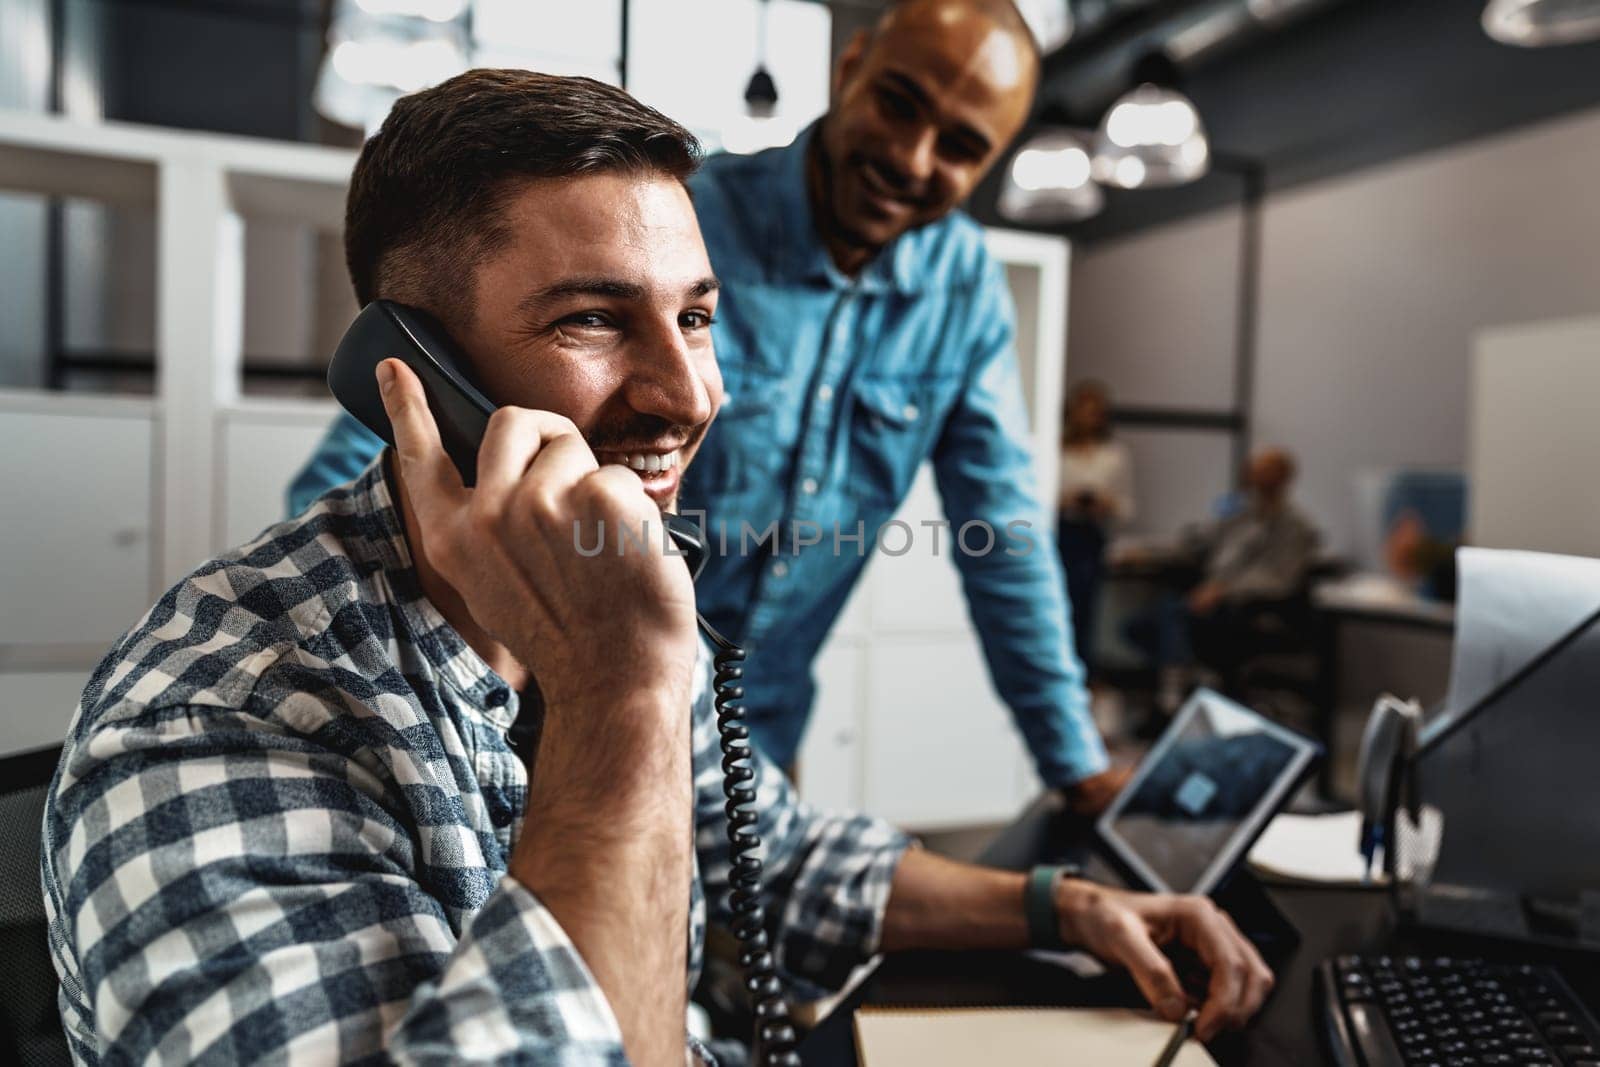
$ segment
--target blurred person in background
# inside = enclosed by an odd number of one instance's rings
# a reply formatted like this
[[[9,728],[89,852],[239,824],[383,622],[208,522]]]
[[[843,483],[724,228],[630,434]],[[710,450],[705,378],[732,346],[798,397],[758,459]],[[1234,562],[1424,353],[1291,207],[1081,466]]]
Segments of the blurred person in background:
[[[1286,449],[1270,447],[1255,452],[1245,470],[1241,505],[1227,516],[1187,531],[1184,538],[1184,551],[1201,565],[1202,580],[1186,597],[1191,618],[1218,618],[1229,610],[1254,602],[1284,599],[1297,593],[1313,562],[1320,537],[1313,524],[1291,503],[1290,492],[1298,469],[1294,458]]]
[[[877,533],[902,505],[923,462],[932,461],[949,527],[943,544],[956,561],[994,683],[1031,751],[1040,778],[1083,810],[1099,810],[1116,794],[1128,772],[1110,768],[1073,643],[1058,556],[1037,543],[1047,527],[1031,464],[1028,421],[1014,345],[1015,311],[1002,266],[987,252],[981,227],[957,208],[1002,156],[1028,116],[1040,72],[1037,45],[1010,0],[903,0],[851,40],[837,59],[831,109],[790,145],[749,156],[717,155],[689,182],[710,258],[727,295],[711,329],[728,396],[682,495],[685,512],[705,514],[712,534],[726,530],[731,551],[711,554],[696,591],[700,609],[714,626],[747,649],[746,713],[754,738],[778,764],[793,769],[815,697],[813,661],[874,551]],[[290,490],[292,511],[362,468],[380,443],[351,419],[342,418]],[[1019,520],[1035,533],[1028,553],[951,551],[951,534],[973,521],[1003,533]],[[865,539],[853,545],[825,535],[805,547],[787,540],[804,523]],[[746,552],[740,530],[765,531],[774,523],[781,539]]]
[[[1129,639],[1153,657],[1161,671],[1158,702],[1163,710],[1174,710],[1183,697],[1187,664],[1193,659],[1221,675],[1225,683],[1254,646],[1256,620],[1263,608],[1282,603],[1300,594],[1314,561],[1320,534],[1289,498],[1297,470],[1293,455],[1281,447],[1259,449],[1247,464],[1236,500],[1222,517],[1188,528],[1165,562],[1200,577],[1180,598],[1169,598],[1154,613],[1133,621],[1128,628]]]
[[[1104,578],[1106,544],[1115,527],[1131,519],[1134,511],[1132,461],[1127,447],[1112,437],[1109,393],[1103,383],[1086,379],[1069,390],[1064,414],[1059,476],[1057,541],[1065,577],[1077,651],[1087,670],[1094,671],[1094,641],[1099,593]]]

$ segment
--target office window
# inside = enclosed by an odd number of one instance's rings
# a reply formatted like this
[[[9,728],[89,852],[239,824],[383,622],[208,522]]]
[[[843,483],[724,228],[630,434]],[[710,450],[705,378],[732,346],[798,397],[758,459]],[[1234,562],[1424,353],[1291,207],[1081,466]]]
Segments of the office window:
[[[620,82],[622,0],[596,0],[580,4],[557,0],[475,0],[472,6],[472,59],[474,66],[523,68],[552,74],[588,76],[614,85]]]
[[[628,87],[635,96],[689,127],[709,149],[748,152],[787,141],[827,108],[831,41],[831,12],[824,4],[803,0],[702,0],[691,5],[671,0],[636,0],[630,5]],[[743,93],[761,55],[761,8],[767,7],[765,65],[775,81],[779,102],[771,119],[754,119],[747,115]]]

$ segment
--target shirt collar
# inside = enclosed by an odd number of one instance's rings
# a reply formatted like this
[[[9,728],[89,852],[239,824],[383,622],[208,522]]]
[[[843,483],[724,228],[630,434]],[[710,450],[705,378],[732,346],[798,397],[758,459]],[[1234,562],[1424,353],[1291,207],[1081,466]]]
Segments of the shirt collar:
[[[788,251],[783,267],[786,277],[825,284],[832,288],[877,293],[892,291],[912,295],[924,287],[925,280],[917,269],[914,242],[915,232],[896,238],[863,267],[858,276],[853,279],[839,271],[818,234],[807,191],[807,159],[813,138],[817,135],[822,121],[819,117],[789,145],[775,150],[776,168],[773,185],[773,216],[780,228],[780,245]]]
[[[360,545],[347,546],[347,550],[375,573],[374,577],[387,584],[389,598],[401,617],[411,643],[418,647],[444,680],[470,704],[499,726],[508,727],[518,714],[518,696],[460,635],[423,592],[409,547],[389,462],[391,450],[385,447],[355,482],[350,492],[362,538]]]

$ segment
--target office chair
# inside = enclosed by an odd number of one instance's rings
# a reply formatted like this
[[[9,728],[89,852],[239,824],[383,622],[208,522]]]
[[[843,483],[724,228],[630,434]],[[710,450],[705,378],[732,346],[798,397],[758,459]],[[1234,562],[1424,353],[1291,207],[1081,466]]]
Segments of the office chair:
[[[1301,728],[1309,728],[1324,699],[1323,688],[1327,683],[1323,621],[1313,602],[1312,591],[1316,584],[1347,572],[1347,563],[1330,557],[1314,563],[1290,597],[1252,604],[1236,637],[1241,643],[1222,669],[1221,688],[1225,693],[1273,718]]]
[[[58,980],[49,952],[46,918],[40,881],[41,825],[50,781],[61,754],[60,746],[0,758],[0,957],[6,968],[5,996],[0,996],[0,1049],[9,1048],[9,1057],[0,1053],[0,1059],[24,1067],[53,1067],[72,1064],[60,1019],[57,1000]]]

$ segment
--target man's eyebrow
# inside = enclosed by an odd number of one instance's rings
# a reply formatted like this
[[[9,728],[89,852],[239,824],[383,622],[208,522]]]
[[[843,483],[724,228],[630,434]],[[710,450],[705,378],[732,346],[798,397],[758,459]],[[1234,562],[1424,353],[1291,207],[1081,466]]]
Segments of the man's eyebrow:
[[[588,296],[626,300],[639,300],[645,297],[646,289],[639,284],[609,277],[579,277],[566,279],[528,293],[518,304],[518,311],[528,312],[536,310],[542,306],[573,296]],[[688,286],[686,292],[692,298],[706,295],[721,288],[720,280],[712,276],[706,276]]]
[[[922,108],[932,108],[932,99],[922,85],[913,78],[901,72],[893,70],[885,70],[884,75],[885,79],[914,99]]]
[[[644,295],[644,288],[634,283],[606,277],[578,277],[569,278],[530,292],[519,302],[518,309],[522,311],[533,310],[543,305],[572,296],[595,296],[616,299],[638,299]]]
[[[914,99],[925,110],[933,111],[933,100],[920,83],[913,78],[899,71],[887,70],[884,74],[885,79]],[[986,155],[992,147],[992,140],[980,131],[966,123],[957,123],[953,134],[969,142],[979,155]]]

